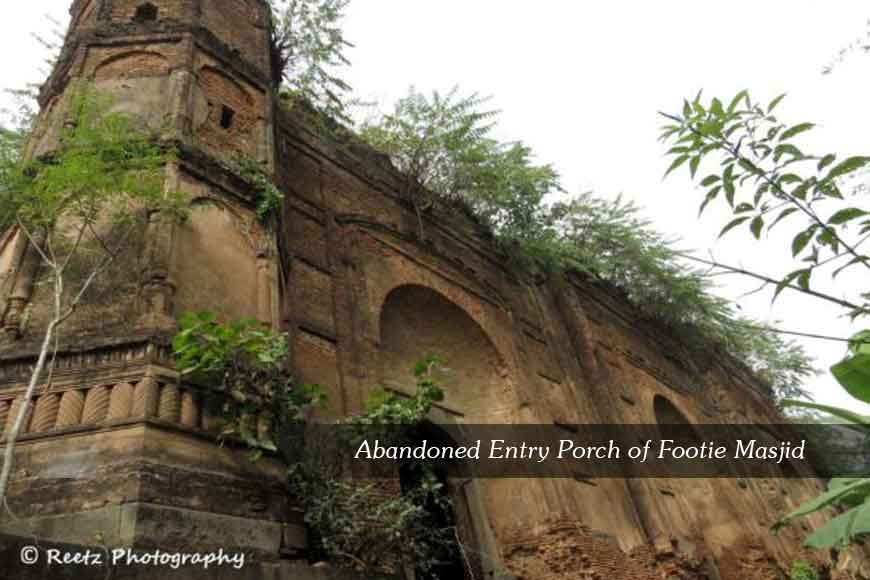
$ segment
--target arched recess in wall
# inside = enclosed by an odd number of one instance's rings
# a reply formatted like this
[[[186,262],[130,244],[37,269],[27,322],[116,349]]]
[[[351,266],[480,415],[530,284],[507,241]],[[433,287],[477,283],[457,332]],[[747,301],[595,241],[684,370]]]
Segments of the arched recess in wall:
[[[448,369],[440,379],[445,392],[444,406],[463,415],[470,421],[475,417],[486,423],[486,416],[495,417],[508,403],[510,389],[507,370],[502,358],[485,332],[464,310],[441,294],[427,287],[416,285],[404,285],[393,289],[386,297],[380,313],[380,358],[381,376],[385,385],[403,392],[413,392],[414,379],[411,373],[414,363],[427,354],[436,354],[446,359]]]
[[[175,313],[180,314],[186,311],[207,310],[213,311],[222,319],[249,317],[256,318],[258,313],[257,256],[252,243],[245,234],[248,226],[235,212],[221,202],[207,198],[199,198],[194,201],[189,219],[177,226],[172,271],[172,279],[176,286],[175,302]]]
[[[668,439],[673,440],[675,446],[693,446],[701,443],[701,438],[686,415],[681,411],[666,397],[656,394],[653,399],[653,413],[662,440]],[[693,470],[687,463],[680,461],[674,461],[670,467],[678,473],[681,468],[686,469],[690,474]]]
[[[656,394],[653,399],[653,411],[656,423],[663,438],[672,439],[679,444],[694,444],[699,442],[700,438],[687,417],[669,400],[663,396]]]
[[[169,102],[170,64],[167,58],[157,52],[134,50],[106,58],[96,66],[93,73],[95,88],[111,97],[111,111],[138,116],[154,128],[163,125],[171,108]]]
[[[127,79],[160,76],[165,76],[169,74],[169,62],[166,57],[156,52],[136,50],[112,56],[101,62],[94,70],[94,78],[98,81],[109,79]]]

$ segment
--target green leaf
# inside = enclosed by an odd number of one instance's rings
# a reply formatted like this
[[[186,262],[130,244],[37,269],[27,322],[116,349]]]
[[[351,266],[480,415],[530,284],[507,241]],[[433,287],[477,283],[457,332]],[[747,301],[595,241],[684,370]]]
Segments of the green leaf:
[[[781,186],[789,184],[803,181],[801,177],[793,173],[789,173],[781,176],[777,179],[777,183]]]
[[[870,353],[870,330],[862,330],[850,337],[849,350],[852,354]]]
[[[798,286],[804,290],[808,290],[810,286],[810,278],[812,273],[812,269],[806,269],[800,273],[797,277],[796,281]]]
[[[696,156],[691,159],[690,164],[690,173],[692,178],[694,178],[701,160],[701,156]]]
[[[870,419],[848,410],[832,406],[791,399],[784,399],[781,404],[784,408],[793,407],[804,408],[819,411],[844,420],[852,424],[861,425],[870,427]]]
[[[847,208],[838,211],[829,218],[828,223],[832,225],[839,225],[863,216],[868,215],[868,212],[857,208]]]
[[[870,353],[859,353],[851,356],[836,364],[831,367],[831,372],[837,380],[850,395],[864,402],[870,402]]]
[[[817,168],[820,171],[832,163],[836,158],[836,154],[826,154],[819,162]]]
[[[783,279],[779,281],[775,290],[772,301],[775,301],[779,294],[793,283],[795,279],[802,275],[806,272],[806,269],[801,269],[788,273]]]
[[[755,217],[752,221],[750,225],[750,230],[756,239],[760,239],[762,230],[764,226],[764,222],[763,217],[759,215]]]
[[[663,179],[665,178],[672,172],[679,167],[689,159],[689,155],[683,154],[676,158],[669,167],[665,173]]]
[[[710,190],[707,194],[699,209],[699,216],[702,214],[708,204],[716,198],[721,189],[721,185],[717,185]]]
[[[795,212],[800,211],[796,208],[792,207],[789,207],[782,210],[775,220],[768,226],[768,232],[778,223],[782,220]]]
[[[827,491],[812,499],[805,502],[784,517],[780,522],[785,522],[795,518],[805,516],[835,504],[840,498],[857,490],[862,489],[870,488],[870,479],[861,479],[850,484],[827,490]]]
[[[767,113],[770,114],[783,99],[786,95],[786,93],[783,93],[772,100],[769,104],[767,108]]]
[[[778,162],[781,157],[786,154],[791,155],[793,159],[802,159],[804,156],[802,152],[795,146],[789,143],[785,143],[777,146],[774,150],[774,160]]]
[[[833,167],[824,179],[824,181],[829,181],[853,172],[866,166],[870,161],[870,157],[860,156],[853,156]]]
[[[808,191],[816,182],[812,179],[808,179],[802,183],[792,190],[791,195],[796,198],[801,200],[805,200]]]
[[[721,231],[718,237],[720,238],[724,236],[727,232],[750,219],[750,216],[743,216],[735,219],[728,223]]]
[[[724,177],[723,186],[726,194],[726,198],[730,206],[734,206],[734,199],[736,191],[732,177],[728,171],[732,167],[730,166],[726,169],[726,173]]]
[[[862,504],[832,519],[808,536],[805,542],[806,546],[815,549],[823,549],[837,547],[846,547],[856,537],[870,532],[870,504]]]
[[[734,112],[740,101],[742,99],[748,98],[748,93],[746,90],[742,90],[737,93],[731,101],[727,109],[727,113],[730,114]]]
[[[750,173],[755,174],[762,174],[763,172],[753,163],[749,160],[742,157],[739,161],[740,166],[744,169]]]
[[[793,257],[797,257],[812,239],[816,229],[815,226],[811,226],[811,227],[795,236],[792,242],[791,248]]]
[[[794,126],[788,129],[780,135],[780,140],[783,141],[794,137],[806,131],[810,130],[816,126],[812,123],[803,123]]]
[[[720,180],[720,176],[713,174],[706,176],[701,182],[700,185],[706,187],[710,186],[714,184]]]

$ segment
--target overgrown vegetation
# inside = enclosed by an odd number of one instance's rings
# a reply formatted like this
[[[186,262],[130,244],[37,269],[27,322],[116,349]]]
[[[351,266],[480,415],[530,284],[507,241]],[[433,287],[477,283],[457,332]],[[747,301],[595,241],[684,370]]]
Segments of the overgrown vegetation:
[[[641,217],[637,207],[620,199],[604,200],[589,193],[567,196],[553,167],[536,163],[531,149],[519,142],[503,143],[491,137],[498,113],[481,107],[488,102],[477,95],[461,96],[456,88],[445,95],[437,93],[427,96],[411,89],[409,95],[398,102],[392,112],[373,118],[360,128],[362,137],[387,154],[408,177],[407,194],[421,216],[436,199],[463,204],[491,231],[505,254],[519,266],[557,276],[575,270],[618,287],[645,316],[665,324],[693,342],[723,348],[733,356],[750,364],[769,392],[777,398],[805,395],[801,383],[814,372],[810,360],[802,348],[763,325],[736,315],[730,302],[713,295],[711,279],[700,270],[686,265],[685,254]]]
[[[243,443],[251,452],[251,460],[259,460],[264,453],[281,453],[288,466],[288,481],[295,498],[300,502],[313,535],[312,556],[324,558],[336,565],[371,574],[389,574],[409,565],[423,574],[457,547],[455,528],[449,523],[439,523],[433,514],[450,512],[450,502],[440,481],[424,468],[415,484],[397,493],[395,489],[382,487],[384,480],[355,478],[348,472],[345,453],[359,437],[379,437],[383,444],[406,433],[396,427],[411,428],[420,423],[443,394],[435,379],[442,361],[434,356],[423,358],[413,369],[417,387],[414,395],[406,398],[379,390],[373,395],[365,412],[342,419],[337,425],[306,428],[304,422],[311,411],[325,401],[320,387],[298,383],[287,368],[287,335],[269,330],[256,320],[239,320],[221,324],[211,312],[185,313],[173,343],[177,367],[184,378],[213,391],[212,405],[222,420],[221,439]]]
[[[700,210],[723,198],[733,215],[719,235],[744,227],[755,240],[763,240],[775,226],[788,223],[797,230],[788,248],[796,268],[779,278],[709,261],[711,268],[755,278],[771,289],[773,299],[788,289],[836,305],[854,321],[870,314],[869,294],[863,291],[827,293],[818,288],[818,278],[826,274],[835,279],[847,272],[866,280],[870,257],[864,249],[870,236],[870,211],[862,207],[861,190],[853,179],[870,165],[869,156],[855,156],[840,160],[835,153],[810,154],[796,145],[798,137],[814,129],[813,123],[785,124],[774,113],[784,96],[777,97],[765,105],[753,100],[745,90],[725,102],[715,98],[703,102],[700,93],[694,100],[684,102],[681,113],[665,114],[670,123],[663,128],[662,139],[672,141],[670,172],[684,165],[707,191]],[[870,478],[841,477],[830,480],[826,491],[785,516],[780,524],[836,505],[845,511],[808,536],[806,544],[814,548],[842,547],[870,535]],[[833,375],[848,393],[860,401],[870,402],[870,331],[865,330],[848,339],[848,355],[830,368]],[[844,409],[787,399],[784,404],[824,412],[864,430],[870,429],[870,420]],[[717,162],[712,172],[703,177],[702,164],[711,157]]]
[[[796,560],[792,565],[789,575],[789,580],[820,580],[820,575],[816,566],[813,562],[806,560]]]
[[[261,224],[270,227],[276,226],[283,203],[284,196],[266,172],[262,163],[246,157],[241,157],[222,162],[224,166],[247,182],[253,189],[256,195],[255,206],[256,215]]]
[[[48,157],[33,159],[23,157],[19,148],[3,155],[0,173],[0,213],[27,241],[41,263],[44,281],[52,288],[52,302],[38,357],[11,430],[7,433],[3,466],[0,476],[0,504],[4,501],[12,466],[15,445],[37,387],[42,385],[43,374],[49,364],[48,355],[61,327],[75,312],[87,292],[130,243],[132,234],[154,214],[184,215],[187,205],[183,194],[164,189],[164,169],[174,159],[174,152],[125,115],[109,112],[111,99],[98,93],[88,83],[69,88],[67,95],[68,118],[63,124],[57,146]]]
[[[409,568],[425,576],[440,562],[456,557],[460,546],[454,521],[438,517],[452,515],[452,502],[429,464],[409,462],[401,467],[417,471],[412,485],[407,485],[397,494],[398,471],[392,473],[392,487],[381,475],[353,480],[345,470],[347,456],[341,451],[356,449],[363,438],[386,445],[408,444],[414,428],[423,421],[434,403],[444,398],[436,378],[443,361],[435,356],[425,356],[412,369],[417,391],[407,398],[379,389],[370,396],[366,412],[341,419],[336,428],[314,434],[319,441],[306,441],[306,447],[320,451],[310,452],[290,469],[290,480],[297,497],[301,498],[306,514],[306,520],[316,533],[315,551],[328,560],[360,572],[386,574]],[[337,435],[339,450],[323,453],[330,446],[321,438]]]
[[[297,383],[287,368],[288,346],[285,334],[271,332],[259,320],[243,319],[224,324],[218,321],[212,312],[184,313],[179,322],[179,330],[173,341],[176,366],[184,379],[209,389],[215,395],[208,400],[212,410],[222,421],[221,438],[237,438],[251,448],[254,458],[259,458],[264,451],[277,452],[275,437],[291,423],[303,420],[313,407],[317,406],[323,398],[322,392],[315,386]]]
[[[345,50],[352,46],[344,37],[340,24],[349,0],[269,0],[273,12],[272,27],[273,75],[278,82],[283,82],[283,90],[289,101],[301,100],[310,104],[323,114],[344,121],[349,122],[347,109],[351,87],[339,75],[339,69],[350,64],[345,55]]]

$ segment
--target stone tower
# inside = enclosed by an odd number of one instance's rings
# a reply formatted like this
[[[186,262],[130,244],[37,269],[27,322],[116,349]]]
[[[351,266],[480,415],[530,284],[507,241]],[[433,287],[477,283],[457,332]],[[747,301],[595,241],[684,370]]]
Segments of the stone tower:
[[[301,115],[279,107],[270,41],[269,8],[264,0],[76,0],[62,57],[41,95],[42,111],[30,153],[38,156],[55,148],[71,81],[85,78],[115,96],[114,107],[143,119],[179,145],[179,161],[166,170],[167,187],[189,192],[195,210],[184,224],[153,218],[137,244],[70,322],[59,347],[52,388],[39,394],[18,451],[11,503],[19,519],[0,523],[6,533],[89,546],[97,535],[108,544],[193,550],[242,549],[264,563],[238,578],[320,578],[322,572],[305,564],[306,532],[301,515],[281,486],[282,467],[268,459],[252,465],[241,452],[216,445],[215,420],[203,407],[201,390],[179,382],[168,348],[178,314],[188,310],[212,310],[224,318],[253,317],[288,333],[296,376],[325,387],[331,401],[324,420],[360,410],[370,390],[381,384],[401,393],[408,391],[408,370],[422,353],[438,352],[450,362],[445,397],[429,418],[437,424],[530,423],[564,426],[587,423],[776,423],[782,419],[744,366],[716,352],[699,354],[663,328],[641,317],[618,291],[578,276],[558,284],[524,278],[510,268],[485,231],[463,211],[439,203],[424,215],[425,240],[419,238],[418,216],[401,195],[406,181],[380,155],[357,142],[324,137]],[[786,508],[815,493],[819,485],[808,472],[806,479],[628,480],[619,479],[451,480],[449,485],[463,539],[474,548],[474,578],[655,580],[662,578],[776,579],[801,554],[802,530],[796,525],[773,537],[768,528]],[[15,230],[0,233],[0,425],[10,426],[34,358],[47,300],[39,285],[35,257]],[[277,231],[265,230],[256,219],[253,194],[233,168],[235,158],[259,161],[285,195]],[[839,571],[840,578],[860,578],[854,571]]]
[[[87,544],[98,533],[112,543],[218,546],[238,546],[273,558],[305,548],[301,516],[287,505],[278,467],[267,462],[253,466],[239,453],[217,446],[212,435],[217,422],[203,409],[201,392],[180,386],[166,354],[176,315],[187,310],[212,309],[225,318],[252,317],[279,326],[275,236],[265,231],[256,218],[251,193],[229,167],[238,158],[257,161],[270,172],[274,169],[274,84],[271,67],[269,7],[261,0],[76,0],[71,9],[71,23],[60,61],[40,93],[42,110],[29,154],[44,155],[55,147],[71,89],[77,79],[91,80],[99,91],[112,95],[114,108],[142,119],[180,147],[178,164],[166,168],[166,187],[187,192],[195,209],[183,225],[154,217],[137,243],[64,330],[52,392],[39,395],[19,452],[14,488],[16,511],[29,519],[14,531]],[[23,240],[7,234],[0,247],[4,268],[0,315],[4,332],[0,395],[0,425],[10,426],[18,404],[19,382],[28,372],[47,303],[35,284],[35,255],[25,250]]]

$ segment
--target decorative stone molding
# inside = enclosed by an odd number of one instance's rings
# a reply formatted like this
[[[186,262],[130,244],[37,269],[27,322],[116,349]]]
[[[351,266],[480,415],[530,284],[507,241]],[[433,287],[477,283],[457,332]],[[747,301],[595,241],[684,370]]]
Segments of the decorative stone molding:
[[[211,415],[205,408],[206,397],[197,387],[181,386],[176,381],[157,379],[149,372],[138,381],[103,384],[87,387],[60,387],[35,397],[28,420],[24,424],[21,435],[56,435],[69,430],[78,431],[82,428],[98,428],[139,420],[155,420],[161,423],[179,426],[189,430],[214,433],[219,425],[219,419]],[[11,429],[22,400],[22,394],[0,398],[0,438]],[[261,418],[258,422],[258,432],[268,434],[268,424]]]

